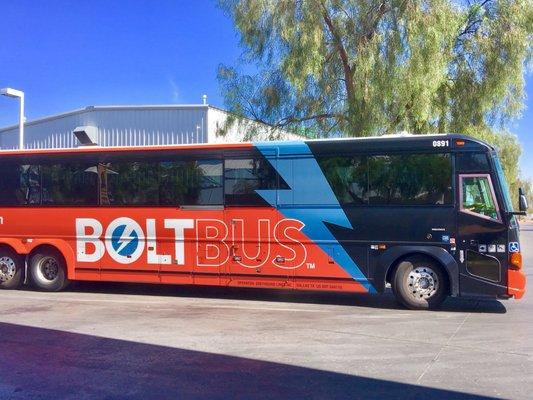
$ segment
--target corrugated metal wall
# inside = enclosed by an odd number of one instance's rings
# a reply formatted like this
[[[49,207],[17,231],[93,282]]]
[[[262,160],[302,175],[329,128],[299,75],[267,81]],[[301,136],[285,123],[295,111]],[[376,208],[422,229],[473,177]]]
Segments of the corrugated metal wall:
[[[207,135],[208,134],[207,142],[212,143],[220,143],[248,141],[267,141],[272,140],[272,131],[267,125],[250,120],[246,120],[242,123],[236,123],[228,129],[225,135],[219,135],[219,130],[224,127],[228,113],[222,110],[215,108],[210,108],[209,111]],[[284,130],[279,130],[274,133],[279,140],[301,140],[305,138]],[[252,128],[254,133],[253,137],[248,137]]]
[[[76,127],[89,125],[98,127],[98,144],[102,146],[128,146],[203,143],[208,141],[207,122],[208,106],[169,106],[109,107],[94,107],[57,116],[26,123],[25,128],[25,147],[29,149],[42,148],[62,148],[75,147],[79,144],[72,132]],[[0,130],[0,148],[5,149],[13,149],[18,147],[18,127]]]

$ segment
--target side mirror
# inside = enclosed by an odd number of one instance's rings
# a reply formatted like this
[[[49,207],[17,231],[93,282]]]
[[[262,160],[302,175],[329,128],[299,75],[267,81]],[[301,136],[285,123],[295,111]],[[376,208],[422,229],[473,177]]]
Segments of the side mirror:
[[[525,213],[526,213],[528,208],[528,204],[526,196],[524,190],[521,188],[519,188],[519,211]]]

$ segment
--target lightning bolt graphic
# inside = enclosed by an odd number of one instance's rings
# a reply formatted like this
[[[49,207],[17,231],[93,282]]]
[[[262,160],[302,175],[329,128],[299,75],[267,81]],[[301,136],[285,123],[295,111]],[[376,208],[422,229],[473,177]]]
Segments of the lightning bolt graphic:
[[[136,236],[131,235],[136,232],[133,228],[129,227],[126,225],[123,232],[117,242],[119,246],[116,252],[120,254],[120,253],[131,241],[136,239]]]
[[[286,217],[302,221],[305,225],[302,231],[309,238],[315,242],[326,253],[330,252],[332,244],[337,245],[333,259],[372,294],[376,291],[353,260],[327,227],[324,222],[350,229],[354,229],[338,201],[313,154],[305,142],[284,142],[284,145],[279,147],[279,156],[277,164],[273,166],[281,177],[290,185],[299,180],[297,195],[293,189],[280,190],[277,195],[281,198],[285,198],[291,206],[285,207],[280,207],[279,211]],[[277,206],[276,190],[256,190],[258,194],[273,207]],[[312,198],[311,204],[324,204],[324,206],[306,206],[298,207],[292,206],[292,199],[307,198]],[[272,152],[272,143],[253,143],[268,161],[268,154]],[[283,159],[284,155],[298,155],[298,170],[294,170],[290,159]]]

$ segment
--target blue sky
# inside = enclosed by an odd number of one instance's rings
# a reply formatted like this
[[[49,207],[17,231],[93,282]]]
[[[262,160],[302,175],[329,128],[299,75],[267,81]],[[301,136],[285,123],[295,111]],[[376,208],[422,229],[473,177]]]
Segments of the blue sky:
[[[241,53],[236,32],[231,22],[216,5],[214,0],[105,1],[93,0],[88,2],[51,0],[47,1],[0,1],[0,87],[10,86],[26,92],[26,118],[31,119],[91,105],[185,103],[200,103],[202,94],[207,94],[209,104],[223,106],[216,75],[218,63],[233,64]],[[526,77],[527,103],[522,118],[512,123],[511,130],[519,136],[525,150],[520,163],[523,174],[533,178],[533,135],[530,131],[533,126],[533,74]],[[0,95],[0,126],[17,123],[17,103]]]

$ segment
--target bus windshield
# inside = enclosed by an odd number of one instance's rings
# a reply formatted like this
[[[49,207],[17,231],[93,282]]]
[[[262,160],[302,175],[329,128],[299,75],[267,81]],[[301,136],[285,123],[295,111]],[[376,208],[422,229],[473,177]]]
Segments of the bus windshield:
[[[500,187],[503,193],[502,194],[504,202],[504,207],[507,212],[512,212],[513,208],[509,190],[507,183],[501,163],[498,156],[495,154],[493,154],[494,164],[495,162],[497,176],[500,184]]]

